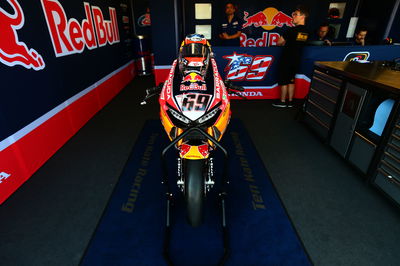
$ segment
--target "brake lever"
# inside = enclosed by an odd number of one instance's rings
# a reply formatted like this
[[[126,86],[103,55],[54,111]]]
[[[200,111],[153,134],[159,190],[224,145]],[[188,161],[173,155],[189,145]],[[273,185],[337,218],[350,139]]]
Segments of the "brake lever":
[[[142,102],[141,101],[140,105],[144,105],[148,103],[146,101],[150,98],[160,93],[154,92],[156,93],[153,93],[149,94],[147,90],[146,91],[146,95]]]
[[[140,104],[141,105],[145,105],[148,103],[146,101],[151,97],[149,91],[149,89],[146,89],[146,95]]]
[[[158,86],[150,88],[151,89],[146,89],[146,95],[142,102],[141,101],[140,105],[144,105],[148,103],[146,101],[150,98],[161,93],[164,83],[160,83]]]

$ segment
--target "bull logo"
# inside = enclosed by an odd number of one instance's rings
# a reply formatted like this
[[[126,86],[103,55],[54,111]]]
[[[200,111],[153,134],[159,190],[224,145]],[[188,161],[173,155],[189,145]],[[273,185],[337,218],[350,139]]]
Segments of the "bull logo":
[[[24,15],[20,4],[15,0],[6,0],[14,10],[14,14],[7,13],[4,9],[0,8],[0,62],[8,66],[20,65],[28,69],[32,68],[35,70],[40,70],[44,68],[45,64],[41,55],[34,49],[29,49],[24,42],[19,41],[18,37],[17,30],[22,28],[24,24]]]
[[[244,15],[243,19],[245,22],[242,27],[244,28],[252,26],[257,27],[261,27],[266,30],[271,30],[277,27],[282,27],[285,25],[289,27],[295,27],[292,21],[292,17],[289,16],[273,7],[269,7],[250,16],[248,12],[244,11]]]
[[[250,26],[253,25],[256,27],[261,27],[259,26],[267,25],[267,19],[266,15],[262,12],[261,11],[254,14],[249,17],[249,13],[245,11],[244,12],[244,18],[245,22],[242,27],[245,28]]]

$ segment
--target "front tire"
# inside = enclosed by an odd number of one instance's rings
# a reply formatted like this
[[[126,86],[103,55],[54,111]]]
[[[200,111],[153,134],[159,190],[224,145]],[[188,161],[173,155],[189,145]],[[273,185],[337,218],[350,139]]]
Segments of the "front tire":
[[[202,224],[203,220],[204,191],[205,183],[204,185],[205,165],[206,160],[185,160],[184,165],[185,189],[185,198],[187,214],[187,218],[188,222],[192,227],[196,227]]]

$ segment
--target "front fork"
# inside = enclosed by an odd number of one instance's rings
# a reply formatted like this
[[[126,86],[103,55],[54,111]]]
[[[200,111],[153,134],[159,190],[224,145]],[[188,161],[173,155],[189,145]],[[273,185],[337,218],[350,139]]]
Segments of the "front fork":
[[[207,174],[204,180],[205,180],[204,185],[205,186],[204,193],[206,196],[206,193],[210,191],[213,186],[215,185],[214,172],[214,159],[211,157],[209,157],[206,164],[207,168]],[[183,162],[182,158],[177,158],[177,185],[182,192],[184,193],[185,189],[185,182],[183,172]]]

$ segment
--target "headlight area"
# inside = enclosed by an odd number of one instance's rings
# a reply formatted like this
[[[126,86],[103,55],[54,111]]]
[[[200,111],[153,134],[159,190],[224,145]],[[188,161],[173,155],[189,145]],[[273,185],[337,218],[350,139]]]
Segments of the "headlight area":
[[[205,124],[206,126],[210,126],[214,125],[216,121],[221,113],[221,109],[219,108],[220,104],[216,106],[215,106],[212,110],[206,113],[195,121],[198,124]]]
[[[189,125],[192,121],[188,118],[180,113],[176,111],[171,107],[168,106],[167,113],[170,118],[172,123],[176,126],[180,128],[185,128],[189,126]]]
[[[194,121],[191,120],[187,117],[173,108],[167,105],[169,107],[166,111],[172,123],[179,128],[185,128],[196,125],[205,126],[209,127],[215,124],[221,113],[222,112],[220,108],[219,109],[220,104],[216,106],[211,110],[207,112],[202,116],[196,120]]]

